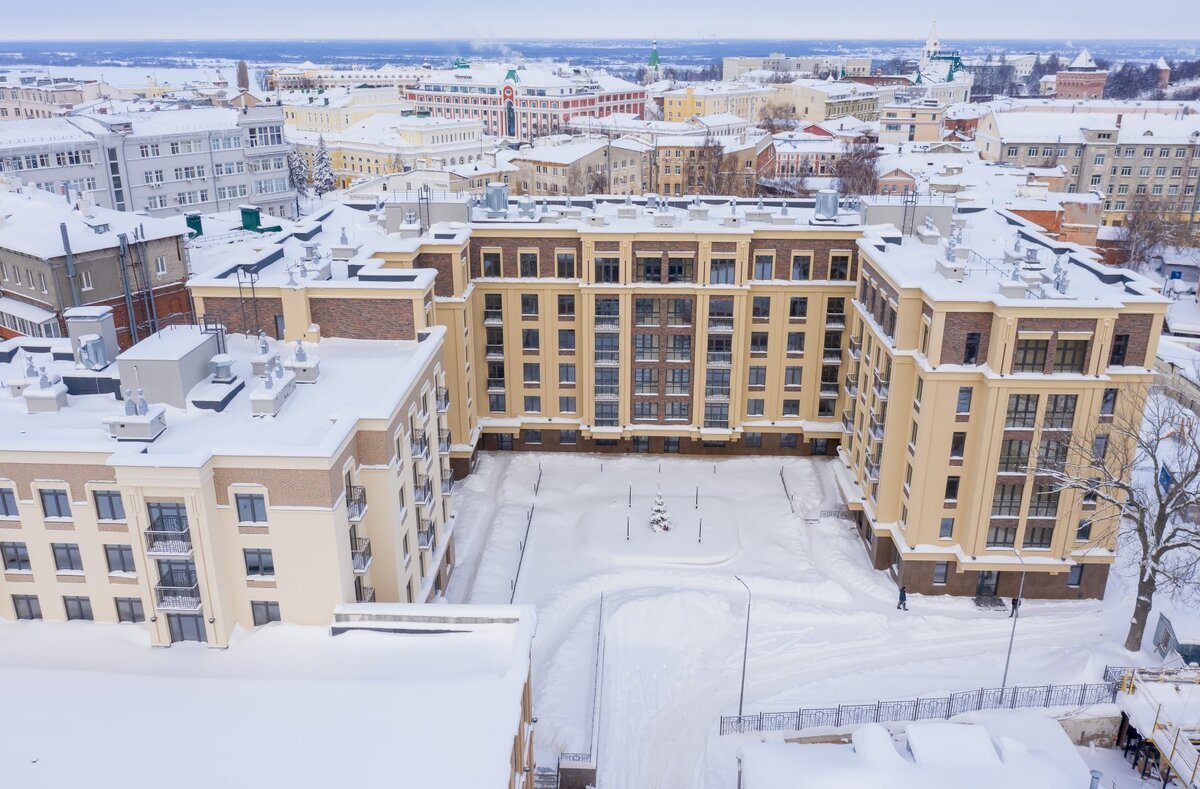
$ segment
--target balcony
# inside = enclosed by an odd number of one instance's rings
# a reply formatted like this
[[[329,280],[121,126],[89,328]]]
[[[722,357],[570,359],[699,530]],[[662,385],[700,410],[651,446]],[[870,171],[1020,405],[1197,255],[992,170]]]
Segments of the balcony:
[[[708,328],[710,332],[719,333],[732,333],[734,329],[734,320],[732,316],[710,316],[708,320]]]
[[[492,361],[499,361],[504,359],[504,349],[502,345],[485,345],[485,359]]]
[[[452,442],[450,429],[439,429],[438,434],[438,440],[439,454],[449,454]]]
[[[852,413],[847,412],[843,412],[842,421],[843,432],[849,434],[853,432],[854,421]]]
[[[425,430],[421,429],[413,429],[410,440],[410,448],[414,459],[420,458],[425,460],[429,459],[430,452]]]
[[[873,418],[869,420],[869,433],[872,439],[876,441],[882,441],[883,439],[885,427],[883,422],[876,420]]]
[[[595,417],[595,426],[600,427],[619,427],[619,420],[615,417]]]
[[[868,479],[877,481],[879,478],[880,468],[878,463],[868,459],[864,465],[866,476]]]
[[[157,610],[166,611],[195,612],[201,610],[202,604],[198,584],[194,579],[187,579],[182,581],[177,580],[160,583],[155,586],[155,605]]]
[[[414,501],[420,507],[428,508],[432,506],[433,500],[432,486],[427,476],[422,475],[418,478],[414,488]]]
[[[820,384],[819,398],[832,399],[839,397],[839,384],[835,381],[831,382],[823,381]]]
[[[153,519],[150,527],[144,532],[146,543],[146,554],[153,556],[191,556],[193,548],[187,518],[176,516],[160,516]]]
[[[858,390],[858,386],[857,377],[852,375],[847,375],[845,378],[845,389],[848,397],[852,398],[856,397]]]
[[[354,538],[352,541],[352,548],[351,552],[353,571],[357,574],[364,574],[369,568],[372,561],[371,544],[369,538]]]
[[[596,384],[594,394],[596,400],[614,400],[618,399],[619,393],[619,385],[601,384]]]
[[[887,379],[881,378],[876,378],[872,390],[877,398],[880,400],[887,400],[889,395],[889,385]]]
[[[438,413],[447,413],[449,409],[449,399],[448,388],[440,385],[436,390],[436,409]]]
[[[722,402],[728,402],[730,395],[730,387],[708,386],[705,391],[705,399],[708,400]]]
[[[845,313],[827,313],[825,325],[825,328],[833,330],[845,329]]]
[[[367,509],[367,502],[365,488],[361,486],[350,486],[346,492],[346,498],[347,514],[349,522],[358,522],[362,520]]]
[[[440,487],[442,495],[451,495],[455,487],[455,482],[452,476],[448,473],[444,473],[441,479]]]
[[[502,311],[498,310],[484,310],[484,326],[502,326],[503,322]]]
[[[707,352],[707,362],[710,367],[730,367],[732,363],[732,351],[710,351]]]
[[[432,550],[435,546],[435,540],[436,540],[434,527],[432,521],[428,519],[422,519],[419,524],[418,533],[418,547],[423,550]]]
[[[614,349],[612,350],[595,350],[595,364],[603,366],[615,365],[619,364],[619,360],[620,354],[619,350]]]
[[[356,602],[367,603],[372,603],[376,602],[376,592],[374,587],[368,586],[363,586],[359,588],[356,597]]]
[[[849,340],[848,353],[851,359],[858,361],[861,357],[861,341],[857,338],[852,338]]]
[[[619,316],[613,315],[596,315],[594,325],[595,330],[599,332],[614,332],[619,331],[619,325],[620,323]]]
[[[704,428],[721,429],[728,429],[728,419],[706,419],[704,421]]]
[[[841,348],[823,348],[822,357],[823,364],[830,365],[840,365],[842,362]]]
[[[1023,457],[1016,456],[1010,457],[1001,455],[998,466],[997,473],[1002,474],[1006,474],[1025,475],[1028,468],[1028,459]]]
[[[487,392],[494,394],[503,394],[505,391],[505,380],[502,378],[488,378],[486,381]]]

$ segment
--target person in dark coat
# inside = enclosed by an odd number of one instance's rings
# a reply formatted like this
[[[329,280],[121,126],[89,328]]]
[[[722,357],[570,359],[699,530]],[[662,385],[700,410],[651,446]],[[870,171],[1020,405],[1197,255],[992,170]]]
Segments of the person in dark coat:
[[[1017,597],[1013,597],[1011,601],[1011,608],[1010,619],[1017,615],[1018,609],[1021,604],[1021,600]]]
[[[907,611],[907,596],[906,587],[902,586],[899,591],[899,598],[897,608],[899,610],[903,610]]]

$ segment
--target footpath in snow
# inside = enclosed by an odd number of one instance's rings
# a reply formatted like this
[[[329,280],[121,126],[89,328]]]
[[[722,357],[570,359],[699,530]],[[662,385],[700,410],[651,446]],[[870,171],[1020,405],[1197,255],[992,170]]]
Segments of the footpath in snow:
[[[539,623],[534,645],[535,714],[540,719],[535,743],[539,765],[555,765],[560,752],[594,753],[602,786],[729,787],[736,782],[736,750],[746,739],[717,735],[719,716],[737,713],[747,606],[746,584],[753,593],[744,703],[746,713],[939,694],[999,685],[1011,623],[1005,612],[979,610],[966,598],[911,596],[908,613],[895,610],[896,587],[885,574],[872,570],[850,522],[828,514],[840,507],[829,460],[808,458],[691,459],[679,457],[484,453],[476,473],[463,482],[456,495],[458,565],[447,595],[452,602],[535,604]],[[1098,682],[1104,665],[1129,659],[1120,647],[1130,599],[1116,574],[1106,601],[1030,602],[1022,608],[1009,682],[1015,684]],[[651,504],[661,490],[672,529],[656,533],[650,529]],[[599,694],[594,669],[603,654]]]

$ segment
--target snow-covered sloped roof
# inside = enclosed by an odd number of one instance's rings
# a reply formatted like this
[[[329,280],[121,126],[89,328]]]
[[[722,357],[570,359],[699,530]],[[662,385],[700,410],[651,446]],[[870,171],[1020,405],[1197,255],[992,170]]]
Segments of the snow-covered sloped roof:
[[[1098,66],[1087,48],[1084,48],[1070,64],[1068,68],[1074,70],[1096,70]]]

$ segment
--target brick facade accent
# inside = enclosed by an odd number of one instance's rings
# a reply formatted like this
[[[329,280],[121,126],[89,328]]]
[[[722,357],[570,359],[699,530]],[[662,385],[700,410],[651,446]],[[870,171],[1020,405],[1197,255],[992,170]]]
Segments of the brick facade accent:
[[[332,494],[328,472],[317,469],[286,469],[232,468],[218,467],[213,470],[215,498],[219,505],[229,505],[228,488],[235,484],[255,484],[263,486],[268,492],[268,500],[271,505],[331,507],[336,499]],[[340,478],[340,466],[338,472]]]
[[[309,306],[312,321],[320,326],[322,336],[356,339],[397,340],[416,340],[412,300],[408,299],[365,299],[317,298],[310,295]]]
[[[1058,332],[1096,332],[1097,322],[1093,319],[1039,318],[1020,318],[1017,324],[1018,335],[1021,331],[1042,332],[1055,332],[1050,340],[1043,372],[1048,375],[1054,373],[1054,362],[1058,339]],[[1096,348],[1096,339],[1094,335],[1088,344],[1087,354],[1089,361]],[[1012,362],[1007,365],[1011,373]]]
[[[441,297],[454,297],[454,267],[458,256],[448,253],[419,253],[414,262],[414,268],[431,268],[437,270],[438,274],[434,284],[434,295]]]
[[[0,479],[11,479],[16,489],[16,496],[22,500],[30,500],[34,498],[30,482],[37,480],[62,480],[68,485],[71,502],[86,502],[85,484],[89,482],[99,482],[114,483],[116,478],[113,468],[105,465],[69,464],[6,463],[0,469]]]
[[[1154,359],[1146,359],[1149,348],[1151,334],[1156,318],[1150,314],[1134,314],[1124,313],[1117,318],[1114,328],[1114,334],[1125,334],[1129,336],[1128,348],[1125,365],[1150,367],[1154,366]]]
[[[244,306],[240,299],[223,297],[207,297],[203,299],[205,312],[203,317],[220,322],[230,333],[257,334],[260,329],[271,336],[275,336],[275,316],[283,314],[282,301],[278,298],[261,297],[253,300],[247,299]]]
[[[775,279],[790,280],[792,259],[796,253],[812,253],[810,280],[829,280],[830,259],[834,253],[849,255],[847,284],[853,284],[857,276],[857,251],[855,243],[851,240],[829,240],[814,238],[756,238],[751,241],[747,265],[746,277],[752,280],[754,271],[754,259],[756,255],[774,253],[774,266],[773,275]]]
[[[810,444],[803,434],[797,433],[797,446],[793,448],[780,447],[780,433],[762,433],[762,447],[757,448],[747,447],[744,441],[723,442],[720,446],[706,446],[703,441],[686,437],[680,437],[680,455],[726,456],[765,455],[796,455],[805,456],[810,454]],[[541,444],[526,443],[521,432],[514,434],[512,445],[514,451],[564,452],[591,452],[605,454],[629,454],[634,452],[632,439],[618,439],[615,444],[608,445],[597,443],[597,439],[584,437],[581,433],[577,437],[577,443],[568,445],[561,444],[558,429],[543,429]],[[488,451],[499,450],[498,433],[483,433],[479,448]],[[650,436],[648,454],[665,454],[663,436]],[[836,455],[839,439],[829,439],[826,455]]]
[[[482,249],[487,248],[501,250],[502,276],[509,278],[519,278],[519,264],[518,249],[538,251],[539,277],[556,277],[556,252],[560,250],[573,252],[576,257],[576,271],[580,272],[582,264],[582,245],[579,237],[565,236],[534,238],[517,238],[473,236],[470,241],[470,274],[472,278],[482,276]]]
[[[945,313],[939,364],[963,364],[965,356],[966,334],[974,332],[980,334],[980,344],[976,363],[986,362],[989,351],[993,314],[989,313]]]

